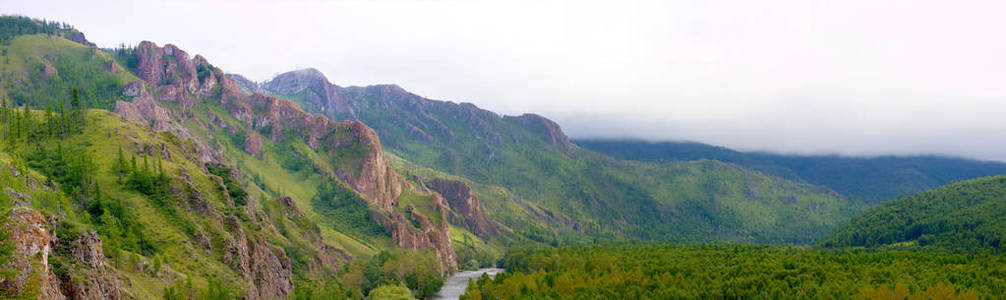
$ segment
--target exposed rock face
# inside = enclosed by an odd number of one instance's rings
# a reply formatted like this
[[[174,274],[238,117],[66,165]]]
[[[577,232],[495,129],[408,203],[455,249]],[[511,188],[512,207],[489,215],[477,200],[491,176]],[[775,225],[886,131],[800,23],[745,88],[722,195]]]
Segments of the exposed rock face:
[[[137,48],[137,75],[155,90],[154,94],[158,100],[178,103],[183,113],[196,104],[196,95],[207,95],[212,94],[218,82],[218,78],[212,75],[223,72],[209,64],[201,55],[190,60],[188,53],[170,44],[160,47],[150,41],[143,41]]]
[[[278,142],[283,139],[285,130],[294,130],[303,132],[307,134],[307,143],[313,147],[317,147],[319,140],[325,138],[333,133],[331,130],[344,130],[348,124],[333,122],[322,115],[313,115],[305,112],[294,103],[287,100],[281,100],[274,97],[261,94],[254,94],[250,96],[235,96],[238,101],[228,101],[225,106],[234,118],[246,123],[253,129],[270,128],[270,140]]]
[[[265,90],[261,88],[259,83],[253,81],[239,74],[226,74],[226,76],[230,78],[236,82],[240,86],[240,90],[245,93],[251,94],[256,93],[265,93]]]
[[[391,138],[384,135],[386,130],[404,130],[412,135],[411,139],[430,144],[444,144],[448,148],[454,148],[450,144],[460,135],[473,135],[462,138],[474,138],[484,142],[478,156],[490,159],[494,156],[493,146],[501,145],[505,140],[520,145],[519,137],[509,129],[510,124],[518,125],[544,141],[562,151],[568,151],[573,145],[555,122],[538,115],[528,114],[517,116],[502,116],[469,103],[457,103],[428,99],[408,92],[396,85],[375,85],[363,87],[342,87],[331,85],[349,107],[342,110],[321,110],[309,105],[305,108],[312,112],[319,112],[336,119],[358,119],[375,128],[385,139],[385,147],[400,148],[406,142],[400,137]],[[297,78],[309,76],[313,78],[324,78],[323,74],[318,74],[316,70],[310,69],[287,73],[276,78],[272,84],[267,83],[260,86],[264,90],[277,94],[295,96],[302,91],[310,89],[304,85],[279,83],[300,82],[286,78]],[[444,124],[448,119],[462,121],[467,127],[468,132],[459,132]],[[375,111],[381,111],[378,115],[368,114]]]
[[[446,199],[452,210],[462,215],[459,218],[452,214],[450,220],[452,224],[462,226],[481,237],[498,236],[500,232],[498,226],[487,217],[478,198],[467,184],[460,181],[436,178],[429,183],[429,188],[437,192]]]
[[[196,137],[173,116],[172,112],[163,106],[145,87],[149,86],[160,91],[160,97],[170,96],[168,100],[163,99],[159,101],[178,101],[182,110],[195,105],[187,91],[177,95],[178,85],[171,85],[159,86],[157,81],[149,82],[134,81],[125,85],[123,89],[123,95],[133,97],[132,102],[117,101],[114,111],[125,119],[143,125],[150,126],[156,131],[170,131],[181,137],[192,140],[197,147],[199,157],[202,162],[211,163],[218,163],[221,158],[220,154],[205,141]],[[163,74],[173,74],[172,72],[147,69],[144,74],[152,80],[163,80]],[[146,41],[148,49],[144,51],[149,55],[165,55],[165,51]],[[157,59],[140,57],[139,61],[146,61],[146,65],[159,65],[151,62]],[[188,57],[184,52],[179,53],[174,51],[169,51],[181,57]],[[167,64],[167,66],[177,66],[177,62]],[[179,80],[171,79],[167,81],[180,82]]]
[[[383,154],[377,133],[372,129],[359,122],[355,121],[350,124],[351,131],[358,136],[360,145],[369,150],[361,164],[362,168],[358,176],[349,175],[347,179],[350,185],[359,192],[367,196],[368,200],[383,210],[391,210],[392,206],[397,205],[397,199],[408,185],[404,178],[392,170]]]
[[[9,235],[6,241],[14,246],[10,261],[2,267],[17,272],[9,279],[0,279],[0,294],[10,297],[24,293],[28,281],[39,280],[40,284],[39,299],[65,299],[60,290],[59,283],[48,264],[48,257],[51,251],[50,244],[54,238],[47,229],[48,225],[45,218],[36,210],[20,206],[14,208],[10,213],[8,222],[0,226]]]
[[[273,247],[263,241],[250,241],[239,221],[236,217],[230,216],[224,220],[232,235],[224,261],[241,274],[244,279],[253,284],[248,287],[247,292],[249,299],[281,299],[286,298],[293,288],[292,277],[292,266],[284,251]]]
[[[87,40],[85,36],[82,32],[75,30],[62,34],[62,37],[68,40],[87,46],[92,47],[96,47],[95,44]]]
[[[61,278],[64,289],[71,299],[123,299],[121,284],[113,270],[106,265],[101,242],[96,232],[92,231],[80,235],[76,239],[60,247],[67,247],[70,254],[71,263],[84,270],[87,275],[76,278]]]
[[[147,124],[149,123],[137,106],[133,103],[120,100],[116,102],[114,112],[119,115],[124,119],[135,123],[142,124]]]
[[[245,151],[253,156],[261,158],[261,152],[263,145],[262,139],[256,132],[251,132],[247,134],[245,142],[244,141]]]
[[[398,198],[408,185],[402,177],[393,171],[382,151],[380,141],[376,132],[362,123],[353,121],[335,122],[320,114],[305,113],[296,103],[259,93],[249,95],[242,91],[241,77],[227,76],[219,69],[213,67],[200,56],[190,59],[186,53],[171,45],[159,47],[149,42],[142,42],[137,50],[139,75],[154,95],[141,88],[135,93],[128,86],[124,94],[135,94],[132,102],[116,109],[123,117],[154,122],[154,129],[172,131],[199,144],[204,142],[190,134],[178,123],[184,121],[186,108],[194,105],[195,95],[213,95],[233,118],[248,125],[251,130],[245,142],[245,150],[254,155],[260,154],[263,137],[279,143],[287,132],[298,132],[312,148],[326,147],[325,151],[350,152],[344,157],[337,157],[339,169],[334,174],[364,196],[380,212],[373,215],[390,215],[397,222],[388,222],[386,228],[398,244],[410,249],[435,249],[447,271],[456,265],[453,248],[450,242],[447,222],[427,222],[419,228],[414,227],[412,222],[425,223],[415,220],[410,221],[395,209]],[[245,235],[238,221],[228,221],[234,237],[227,247],[224,260],[259,288],[248,292],[270,300],[290,291],[290,264],[282,250],[273,249],[266,243]],[[306,95],[327,109],[352,111],[338,93],[338,87],[332,85],[315,70],[306,70],[295,74],[282,75],[270,82],[272,87],[289,91],[312,91]],[[160,113],[164,106],[157,101],[170,101],[179,103],[182,113]],[[442,203],[441,208],[446,216],[446,203]],[[424,218],[418,214],[412,214],[412,218]],[[263,132],[261,138],[256,132]]]
[[[350,260],[349,256],[341,250],[324,244],[320,229],[317,224],[313,223],[298,221],[308,217],[302,211],[298,209],[294,201],[290,196],[279,198],[279,202],[282,206],[283,212],[283,216],[292,222],[292,226],[296,226],[299,231],[306,233],[305,237],[319,250],[320,254],[314,257],[315,263],[307,265],[310,274],[320,274],[325,268],[336,273],[339,269],[339,260]],[[309,228],[302,227],[305,225],[309,226]]]
[[[190,60],[188,54],[173,45],[168,44],[163,47],[159,47],[152,42],[144,41],[139,44],[136,49],[138,59],[136,71],[138,76],[152,86],[156,86],[167,85],[181,87],[186,91],[191,92],[195,92],[199,84],[196,77],[196,66],[194,62]]]
[[[457,268],[456,253],[450,241],[449,228],[446,216],[449,212],[442,198],[435,194],[435,208],[442,217],[436,224],[420,214],[411,205],[404,208],[409,213],[409,218],[397,211],[385,213],[371,211],[371,218],[380,224],[391,234],[393,239],[399,247],[412,250],[432,249],[441,263],[441,274],[447,274]],[[418,228],[412,226],[413,223],[418,223]]]
[[[118,65],[114,62],[116,61],[108,61],[110,62],[106,63],[106,68],[105,66],[106,71],[113,73],[120,73],[121,71],[118,67]]]
[[[140,95],[140,93],[144,90],[145,86],[144,87],[143,81],[134,81],[127,83],[124,87],[123,92],[123,96],[131,97],[135,97]]]
[[[322,112],[332,111],[337,112],[346,116],[350,119],[354,119],[355,114],[352,109],[341,96],[338,92],[338,87],[330,83],[322,73],[315,69],[309,68],[280,74],[271,80],[262,84],[262,88],[267,90],[274,91],[289,95],[303,93],[304,97],[304,102],[309,105],[317,106]]]

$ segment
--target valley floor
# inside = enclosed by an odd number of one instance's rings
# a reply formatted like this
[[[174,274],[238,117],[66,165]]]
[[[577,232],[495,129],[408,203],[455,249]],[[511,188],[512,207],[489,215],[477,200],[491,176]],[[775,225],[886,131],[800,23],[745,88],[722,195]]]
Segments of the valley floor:
[[[971,255],[925,252],[838,250],[820,250],[798,247],[728,244],[641,244],[637,245],[605,245],[543,249],[521,249],[508,252],[501,264],[508,271],[493,278],[482,277],[470,285],[461,299],[512,299],[516,298],[559,299],[567,298],[604,299],[988,299],[1000,297],[1006,293],[1006,255]]]

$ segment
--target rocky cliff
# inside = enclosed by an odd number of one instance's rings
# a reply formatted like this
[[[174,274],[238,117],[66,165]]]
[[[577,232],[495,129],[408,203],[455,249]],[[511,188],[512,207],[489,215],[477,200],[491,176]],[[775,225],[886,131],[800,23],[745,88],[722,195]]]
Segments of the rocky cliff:
[[[431,180],[428,186],[446,199],[451,209],[458,214],[451,214],[450,223],[461,226],[481,237],[499,236],[500,232],[498,226],[489,219],[484,210],[477,196],[467,184],[461,181],[436,178]]]
[[[106,263],[101,241],[96,232],[90,231],[82,234],[70,241],[60,241],[55,249],[69,253],[68,268],[77,269],[76,276],[68,276],[60,278],[65,294],[72,299],[121,299],[125,296],[122,291],[122,284],[116,272]]]
[[[38,299],[66,299],[60,289],[59,282],[48,263],[48,259],[51,254],[51,244],[54,239],[44,216],[37,211],[27,207],[22,204],[10,211],[6,222],[0,226],[8,235],[6,242],[13,246],[11,258],[2,269],[15,271],[11,277],[0,279],[0,291],[8,297],[24,294],[33,295],[38,292]]]
[[[250,240],[246,234],[240,221],[231,215],[223,220],[232,237],[228,242],[227,249],[224,259],[234,270],[239,272],[245,280],[252,284],[247,287],[247,294],[249,299],[277,299],[285,297],[291,292],[293,287],[292,278],[292,268],[289,259],[283,249],[278,249],[259,239]]]
[[[194,140],[201,150],[204,161],[221,161],[220,155],[213,150],[212,141],[201,139],[187,130],[193,126],[180,126],[188,122],[203,127],[207,126],[190,117],[188,109],[200,103],[194,99],[204,99],[220,105],[230,116],[242,123],[249,133],[241,146],[250,154],[259,157],[264,137],[274,143],[282,143],[292,133],[320,153],[331,153],[335,168],[333,177],[344,181],[375,207],[374,220],[382,223],[398,245],[410,249],[434,249],[441,258],[446,271],[456,265],[447,227],[445,222],[422,222],[418,220],[430,217],[412,213],[409,221],[397,208],[398,198],[409,185],[402,177],[391,169],[383,152],[378,134],[371,128],[358,121],[335,122],[323,115],[307,113],[294,102],[259,93],[249,94],[241,90],[243,85],[199,56],[190,59],[188,54],[172,45],[158,46],[150,42],[142,42],[137,50],[139,63],[136,72],[144,81],[138,92],[134,84],[128,85],[124,95],[135,95],[132,102],[123,101],[117,104],[116,111],[125,118],[142,123],[153,123],[154,130],[171,131]],[[319,80],[311,69],[278,77],[266,85],[273,88],[288,91],[309,89],[317,96],[325,99],[321,106],[350,113],[352,109],[341,99],[333,86],[325,80]],[[236,244],[233,248],[238,252],[233,261],[242,262],[243,253],[254,254],[255,248],[250,246],[247,252]],[[178,111],[172,111],[159,102],[177,103]]]
[[[309,68],[280,74],[271,80],[262,84],[262,89],[268,91],[273,91],[283,94],[300,94],[303,98],[302,100],[304,105],[316,105],[319,110],[323,112],[329,111],[336,112],[345,116],[349,119],[353,119],[354,114],[353,109],[341,96],[338,91],[338,87],[330,83],[325,76],[315,69]]]

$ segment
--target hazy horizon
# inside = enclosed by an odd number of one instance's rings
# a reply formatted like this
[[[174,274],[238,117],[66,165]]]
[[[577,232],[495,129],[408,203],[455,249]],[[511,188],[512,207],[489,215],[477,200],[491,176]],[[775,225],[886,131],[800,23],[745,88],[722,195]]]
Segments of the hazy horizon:
[[[160,45],[172,43],[194,55],[200,54],[222,69],[260,81],[290,70],[314,67],[339,86],[395,83],[409,91],[433,99],[472,103],[502,114],[538,113],[557,121],[571,138],[629,138],[656,141],[696,141],[741,150],[804,154],[877,155],[933,154],[1006,161],[1006,122],[999,121],[999,111],[1006,111],[1006,43],[997,30],[1006,27],[1005,5],[994,1],[941,2],[933,1],[852,1],[837,3],[818,1],[724,2],[685,1],[621,2],[585,1],[506,2],[433,0],[415,1],[296,1],[289,3],[235,1],[209,2],[188,1],[161,3],[55,1],[43,4],[5,1],[3,14],[17,14],[65,22],[77,27],[102,48],[150,40]]]

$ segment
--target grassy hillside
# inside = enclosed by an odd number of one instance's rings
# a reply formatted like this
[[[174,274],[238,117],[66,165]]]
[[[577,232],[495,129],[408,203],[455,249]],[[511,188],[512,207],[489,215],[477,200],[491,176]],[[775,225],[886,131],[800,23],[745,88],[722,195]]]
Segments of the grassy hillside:
[[[828,190],[746,170],[733,165],[705,162],[644,163],[618,161],[571,144],[556,124],[537,115],[502,116],[467,103],[459,104],[422,98],[394,86],[337,88],[340,99],[353,108],[352,116],[375,128],[388,152],[414,165],[464,179],[477,186],[476,191],[493,219],[510,227],[517,234],[542,243],[559,245],[635,239],[669,241],[745,241],[779,243],[810,243],[865,207],[864,203],[847,199]],[[346,117],[347,112],[330,108],[315,111],[335,118]],[[303,102],[307,101],[300,91],[283,96]],[[501,198],[497,188],[510,195]],[[328,82],[321,77],[312,82]],[[306,108],[322,107],[316,103]]]
[[[102,110],[91,110],[76,120],[45,116],[40,112],[29,112],[35,119],[5,116],[3,156],[16,157],[13,161],[42,176],[39,180],[59,187],[53,195],[30,194],[30,206],[59,221],[50,225],[63,243],[69,243],[95,230],[103,243],[97,249],[112,273],[107,281],[98,281],[100,286],[113,287],[119,279],[133,282],[123,291],[123,296],[142,298],[160,298],[164,290],[191,280],[195,284],[187,287],[187,293],[198,293],[200,289],[208,289],[207,278],[232,295],[245,294],[252,283],[226,262],[237,234],[273,247],[318,252],[319,248],[298,242],[312,239],[308,234],[273,235],[256,215],[268,216],[226,195],[236,188],[220,185],[221,178],[205,170],[182,140],[170,134],[153,132],[149,127],[122,122],[118,116]],[[65,289],[97,271],[76,262],[81,259],[72,252],[63,252],[59,245],[48,261]],[[38,124],[58,124],[55,135],[45,130],[54,128]],[[17,184],[6,180],[2,186],[16,188]],[[311,224],[302,224],[301,232],[309,232]],[[301,281],[305,289],[313,285],[312,281]],[[334,275],[335,269],[316,269]],[[305,268],[299,268],[302,276],[310,272]],[[242,226],[240,234],[231,226]],[[320,273],[305,277],[315,280]],[[285,219],[281,214],[271,217]]]
[[[996,298],[1006,293],[1006,275],[1003,268],[1006,257],[986,255],[966,255],[908,252],[857,253],[853,252],[824,252],[791,247],[719,244],[710,245],[613,245],[530,250],[513,248],[503,259],[503,266],[508,270],[492,279],[482,277],[469,287],[462,299],[504,299],[533,297],[539,299],[593,298],[613,299],[987,299]]]
[[[13,36],[7,45],[0,45],[0,92],[7,97],[7,101],[16,105],[28,105],[42,109],[51,103],[46,102],[49,98],[58,101],[69,101],[71,88],[77,88],[90,107],[112,110],[115,100],[120,99],[124,84],[138,79],[119,64],[112,54],[53,35],[35,34]],[[112,72],[113,68],[119,72]]]
[[[826,247],[844,247],[857,246],[873,248],[915,249],[949,251],[967,253],[1003,253],[1006,248],[1003,244],[1006,239],[1006,176],[995,176],[956,183],[930,190],[889,202],[864,213],[830,234],[820,244]]]
[[[717,160],[737,164],[750,169],[795,181],[826,186],[848,197],[864,199],[874,203],[879,203],[957,181],[1001,174],[1006,174],[1006,163],[937,156],[892,156],[870,157],[816,156],[786,155],[754,152],[739,152],[727,148],[691,142],[651,142],[627,140],[577,140],[576,145],[624,160],[653,161],[691,161],[705,159]]]
[[[77,293],[101,291],[103,298],[178,299],[194,297],[208,299],[296,297],[300,299],[360,298],[381,285],[405,285],[420,297],[437,288],[445,259],[428,251],[401,251],[386,228],[375,221],[375,209],[339,175],[359,175],[362,156],[374,145],[361,145],[343,128],[329,128],[324,145],[339,144],[339,148],[307,146],[304,128],[288,128],[280,140],[269,139],[269,131],[235,119],[218,94],[184,92],[194,104],[165,101],[143,109],[164,109],[164,119],[137,124],[107,110],[115,107],[115,100],[130,100],[122,94],[125,83],[138,81],[135,51],[120,51],[119,56],[54,35],[20,33],[8,37],[2,46],[0,92],[6,100],[0,130],[0,160],[35,175],[46,188],[28,193],[26,206],[0,196],[3,213],[16,206],[40,211],[62,243],[48,257],[64,295],[81,298]],[[394,273],[364,272],[360,278],[346,278],[352,266],[388,263],[377,259],[390,250],[397,262],[424,261],[423,267],[391,269]],[[395,205],[396,213],[423,214],[433,223],[439,222],[429,205],[435,200],[432,193],[406,189],[404,199],[417,208],[416,213]],[[247,134],[263,134],[261,153],[252,156],[245,148]],[[37,298],[44,287],[19,291],[4,290],[10,296]],[[20,191],[24,183],[0,180],[0,189]],[[454,227],[451,236],[469,240],[472,233]],[[482,258],[482,252],[495,249],[481,244],[470,256]],[[97,251],[98,257],[80,258],[80,251]],[[208,162],[204,141],[217,156]],[[409,232],[420,232],[409,224],[397,227]],[[209,80],[200,72],[199,81]],[[73,248],[82,243],[87,249]]]

